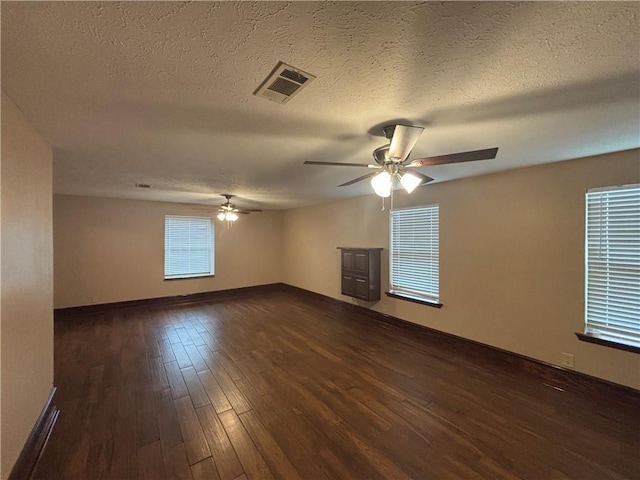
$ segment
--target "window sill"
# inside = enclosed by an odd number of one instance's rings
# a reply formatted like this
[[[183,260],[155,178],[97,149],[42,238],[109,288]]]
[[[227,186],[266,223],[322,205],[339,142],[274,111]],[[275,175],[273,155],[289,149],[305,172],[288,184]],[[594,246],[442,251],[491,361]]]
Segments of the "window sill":
[[[624,344],[598,337],[594,336],[594,335],[576,332],[576,335],[580,341],[596,344],[612,348],[631,352],[636,353],[640,353],[640,347]]]
[[[384,292],[389,297],[396,298],[402,300],[420,304],[428,306],[435,308],[442,308],[443,304],[436,302],[409,296],[392,292]]]
[[[207,278],[213,277],[216,275],[214,274],[209,274],[205,275],[201,275],[187,276],[182,277],[164,278],[164,281],[186,280],[194,279]]]

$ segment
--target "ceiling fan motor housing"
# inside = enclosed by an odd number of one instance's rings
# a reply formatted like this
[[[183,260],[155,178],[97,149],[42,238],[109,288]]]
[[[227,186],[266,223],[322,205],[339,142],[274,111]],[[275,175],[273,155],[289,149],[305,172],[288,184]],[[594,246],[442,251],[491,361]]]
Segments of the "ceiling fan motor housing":
[[[382,166],[394,164],[398,164],[403,163],[403,160],[398,158],[393,158],[389,157],[390,143],[374,150],[373,157],[376,163]]]
[[[383,131],[384,135],[387,139],[391,140],[395,131],[396,125],[388,125],[384,127],[383,126]]]
[[[390,160],[388,155],[390,144],[388,144],[373,150],[373,157],[376,163],[380,165],[388,164]]]

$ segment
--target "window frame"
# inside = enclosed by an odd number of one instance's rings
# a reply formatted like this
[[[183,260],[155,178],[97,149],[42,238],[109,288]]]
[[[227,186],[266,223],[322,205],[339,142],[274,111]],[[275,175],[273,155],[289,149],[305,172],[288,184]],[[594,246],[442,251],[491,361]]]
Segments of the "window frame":
[[[182,215],[166,214],[164,225],[164,263],[163,272],[165,281],[210,277],[215,276],[215,224],[213,218],[208,216]],[[208,234],[210,242],[208,243],[209,267],[207,272],[202,271],[198,272],[184,272],[172,274],[167,274],[168,270],[168,253],[171,249],[171,245],[168,244],[169,240],[168,235],[169,219],[192,220],[198,220],[208,224],[209,228]],[[189,249],[194,248],[191,243],[188,246]]]
[[[431,204],[427,205],[413,206],[391,210],[389,214],[389,246],[389,291],[385,292],[387,296],[420,304],[438,308],[442,308],[442,303],[440,303],[440,287],[439,280],[440,274],[439,270],[440,258],[440,208],[439,204]],[[394,239],[394,214],[402,212],[421,210],[430,209],[431,210],[435,209],[436,215],[436,222],[435,224],[437,237],[434,243],[431,239],[429,245],[435,243],[436,249],[435,273],[436,277],[436,291],[426,289],[422,291],[394,283],[394,271],[397,271],[396,261],[394,259],[395,244]],[[433,276],[434,272],[433,265],[434,262],[430,262],[430,266],[427,275]],[[433,222],[429,222],[432,229]]]
[[[640,265],[636,265],[633,256],[635,239],[631,234],[628,245],[622,244],[623,252],[628,248],[632,252],[627,263],[620,261],[620,243],[614,244],[615,240],[622,241],[617,235],[621,235],[619,229],[612,232],[603,247],[602,232],[611,230],[612,216],[618,214],[616,221],[620,222],[620,215],[629,216],[628,224],[633,230],[637,226],[640,230],[640,219],[634,219],[634,199],[630,200],[631,207],[630,212],[621,212],[623,199],[607,199],[607,209],[617,208],[616,212],[608,211],[604,216],[602,198],[605,193],[623,190],[632,190],[633,194],[640,194],[640,183],[588,189],[585,193],[585,235],[584,310],[584,333],[575,333],[580,340],[640,354],[640,337],[635,341],[620,337],[635,335],[640,323],[636,315],[635,320],[637,324],[633,324],[634,316],[626,312],[627,307],[616,305],[615,297],[631,305],[631,311],[633,311],[634,301],[640,299],[640,291],[635,293],[633,288],[622,287],[624,296],[620,296],[620,283],[625,282],[633,286],[634,278],[640,280]],[[596,197],[600,195],[600,211],[598,215],[590,210],[590,196]],[[590,281],[590,270],[601,270],[597,273],[606,272],[606,280]],[[607,260],[598,263],[591,258],[600,250],[604,250]],[[631,322],[627,331],[619,322],[627,323],[630,318]],[[606,330],[619,329],[623,333],[617,335]],[[613,321],[611,311],[617,308],[623,311],[617,310],[615,314],[617,318]],[[593,246],[594,240],[593,235],[599,235],[597,246]],[[609,259],[613,256],[618,256],[617,263]],[[617,200],[618,204],[609,205]],[[610,302],[610,297],[614,297],[614,301]],[[594,315],[589,316],[594,309]],[[590,296],[593,288],[594,294]]]

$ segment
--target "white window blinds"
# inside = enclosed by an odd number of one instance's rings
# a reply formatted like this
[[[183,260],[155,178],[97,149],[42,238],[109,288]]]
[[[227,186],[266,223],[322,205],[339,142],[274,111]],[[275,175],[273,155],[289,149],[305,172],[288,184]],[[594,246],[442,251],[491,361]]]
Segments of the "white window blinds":
[[[391,245],[390,280],[392,293],[420,298],[435,302],[439,302],[439,209],[438,205],[393,210],[391,214]]]
[[[586,333],[619,343],[640,347],[640,185],[627,185],[629,186],[589,190],[586,195],[586,298],[585,303]]]
[[[214,275],[214,257],[213,224],[212,219],[208,217],[173,216],[168,214],[165,218],[165,279],[176,278],[185,278],[210,275]]]

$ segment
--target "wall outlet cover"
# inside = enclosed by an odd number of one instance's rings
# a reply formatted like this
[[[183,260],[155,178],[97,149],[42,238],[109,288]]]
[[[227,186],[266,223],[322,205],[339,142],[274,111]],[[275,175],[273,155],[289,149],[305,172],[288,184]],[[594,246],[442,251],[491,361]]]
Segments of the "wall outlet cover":
[[[571,368],[575,368],[575,357],[573,354],[567,353],[562,353],[561,360],[561,365],[564,367]]]

